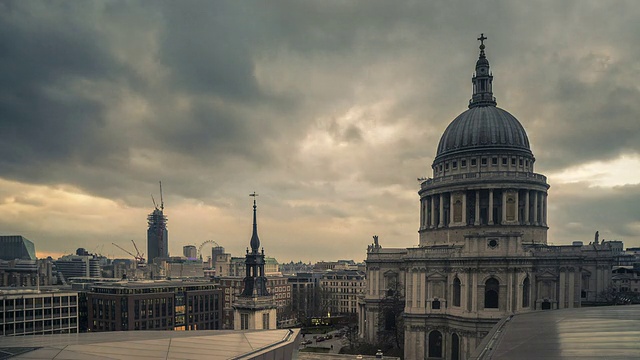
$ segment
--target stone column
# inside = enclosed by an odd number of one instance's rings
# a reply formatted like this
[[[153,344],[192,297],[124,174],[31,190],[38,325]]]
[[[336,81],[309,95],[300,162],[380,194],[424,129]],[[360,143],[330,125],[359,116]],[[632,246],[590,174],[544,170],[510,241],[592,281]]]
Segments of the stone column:
[[[525,210],[524,214],[525,220],[524,224],[527,225],[531,224],[530,223],[529,210],[530,191],[528,190],[526,191],[525,200]]]
[[[462,217],[462,221],[465,226],[467,225],[467,191],[463,191],[462,204],[462,212],[463,210]]]
[[[507,193],[503,188],[502,193],[502,202],[501,206],[502,212],[502,224],[505,224],[507,221],[507,208],[506,197]]]
[[[411,307],[414,308],[418,306],[418,298],[417,294],[418,288],[417,284],[418,278],[418,273],[416,272],[412,272],[411,275],[412,294],[411,295]]]
[[[468,287],[471,292],[471,302],[472,300],[471,308],[471,312],[476,313],[478,309],[478,298],[477,294],[478,280],[478,274],[477,272],[473,272],[472,277],[472,286]]]
[[[543,191],[542,196],[542,224],[543,226],[547,226],[547,193],[544,193]]]
[[[558,309],[562,309],[566,307],[565,304],[566,299],[565,295],[567,291],[566,286],[566,276],[567,274],[565,269],[561,269],[561,270],[559,278],[559,284],[558,305]]]
[[[575,277],[576,273],[574,268],[570,268],[567,270],[569,270],[568,274],[569,278],[568,282],[569,282],[568,288],[569,292],[568,296],[569,298],[568,305],[569,309],[574,307],[575,297]]]
[[[514,292],[513,281],[514,280],[511,272],[507,270],[506,274],[507,286],[506,307],[507,314],[513,311],[512,309],[512,305],[513,297],[516,295],[512,292]]]
[[[431,212],[430,217],[431,215],[431,220],[430,227],[434,228],[436,227],[435,220],[435,199],[433,194],[430,198],[431,200]]]
[[[427,288],[426,281],[426,273],[420,272],[419,273],[419,281],[421,285],[421,293],[420,302],[417,307],[424,309],[425,307],[427,297],[426,286]]]
[[[449,217],[449,225],[450,227],[453,223],[454,225],[454,194],[455,193],[451,192],[449,194],[449,210],[450,208]]]
[[[493,216],[493,189],[490,189],[489,192],[489,199],[488,218],[488,225],[494,225]]]
[[[439,214],[439,222],[438,227],[444,227],[444,195],[442,192],[440,195]]]
[[[519,192],[517,189],[515,192],[515,222],[518,224],[520,224],[520,220],[519,203]]]
[[[533,225],[538,225],[538,192],[536,191],[534,191],[533,196],[533,201],[534,199],[533,206]]]
[[[433,196],[428,196],[427,211],[428,209],[427,223],[427,227],[429,228],[433,226]]]
[[[476,226],[480,225],[480,191],[478,190],[476,190],[475,207],[475,214],[474,225],[476,225]]]

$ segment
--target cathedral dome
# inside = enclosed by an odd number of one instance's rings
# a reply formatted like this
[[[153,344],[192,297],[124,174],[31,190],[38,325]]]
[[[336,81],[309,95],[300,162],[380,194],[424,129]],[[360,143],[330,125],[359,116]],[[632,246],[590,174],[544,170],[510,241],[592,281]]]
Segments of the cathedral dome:
[[[442,135],[437,149],[436,160],[447,155],[479,150],[509,149],[525,151],[529,156],[531,152],[528,137],[523,127],[517,119],[508,112],[493,105],[474,106],[462,113],[451,122]]]
[[[515,117],[505,110],[498,108],[492,89],[493,76],[490,70],[490,66],[485,54],[484,35],[480,36],[480,53],[475,68],[475,73],[472,78],[473,92],[469,105],[469,109],[462,113],[451,122],[444,132],[439,143],[434,163],[438,162],[449,155],[480,151],[512,151],[521,152],[526,156],[532,157],[528,138],[523,127]]]

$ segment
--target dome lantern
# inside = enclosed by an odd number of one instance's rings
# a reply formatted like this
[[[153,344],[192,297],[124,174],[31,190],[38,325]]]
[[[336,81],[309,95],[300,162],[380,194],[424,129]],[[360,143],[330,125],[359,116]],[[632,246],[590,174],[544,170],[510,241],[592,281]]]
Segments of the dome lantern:
[[[469,104],[469,108],[481,106],[495,106],[497,105],[495,97],[493,97],[492,88],[492,83],[493,77],[490,71],[490,67],[484,51],[485,47],[484,42],[487,38],[482,34],[477,40],[481,41],[479,58],[476,64],[475,73],[472,79],[473,87],[473,93]]]

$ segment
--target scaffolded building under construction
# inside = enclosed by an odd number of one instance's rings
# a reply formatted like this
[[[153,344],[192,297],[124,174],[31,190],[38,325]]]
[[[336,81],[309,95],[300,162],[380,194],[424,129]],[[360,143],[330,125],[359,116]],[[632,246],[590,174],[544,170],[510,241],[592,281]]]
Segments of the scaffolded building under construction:
[[[156,258],[168,258],[168,232],[166,227],[167,219],[162,210],[156,208],[152,213],[148,215],[148,230],[147,234],[148,252],[148,260],[150,263]]]
[[[167,221],[167,217],[163,214],[164,206],[162,196],[162,186],[160,183],[160,192],[161,198],[160,207],[154,202],[155,209],[152,213],[148,215],[148,229],[147,233],[148,257],[148,262],[152,263],[155,258],[169,258],[168,245],[168,232],[166,227]]]

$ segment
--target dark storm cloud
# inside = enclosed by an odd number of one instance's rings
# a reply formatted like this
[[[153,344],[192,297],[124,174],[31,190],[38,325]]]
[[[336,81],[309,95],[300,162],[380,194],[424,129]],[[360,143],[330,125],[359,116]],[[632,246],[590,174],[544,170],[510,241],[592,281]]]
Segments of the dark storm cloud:
[[[554,234],[561,239],[591,241],[595,231],[600,231],[601,237],[611,240],[622,240],[632,244],[637,237],[640,226],[640,203],[636,200],[640,199],[640,185],[630,185],[611,188],[591,188],[583,183],[557,185],[554,191],[554,209],[549,213],[553,220],[550,225]],[[552,235],[549,241],[554,241]]]
[[[489,36],[487,53],[494,75],[494,93],[500,106],[517,116],[529,134],[539,173],[640,152],[638,75],[640,7],[633,2],[550,1],[531,3],[500,1],[477,2],[302,1],[248,2],[37,2],[0,2],[0,67],[0,117],[0,170],[4,178],[34,183],[71,185],[89,193],[134,206],[150,206],[149,192],[157,193],[157,179],[163,179],[168,204],[195,199],[232,212],[253,188],[281,209],[272,211],[287,218],[358,218],[372,228],[390,226],[391,234],[413,234],[418,212],[415,177],[428,176],[439,138],[450,121],[466,109],[471,93],[471,78],[478,51],[476,37],[482,32]],[[562,187],[553,183],[551,204],[567,200]],[[632,219],[623,215],[617,225],[633,233]],[[603,197],[599,202],[605,209],[616,204]],[[566,205],[560,219],[579,208]],[[561,230],[563,239],[571,238],[570,230]],[[571,203],[579,203],[580,194],[572,194]]]
[[[84,91],[83,82],[110,81],[126,72],[101,44],[103,40],[90,25],[76,19],[83,15],[84,5],[76,11],[74,7],[64,7],[64,12],[39,3],[5,2],[0,4],[0,102],[0,151],[3,155],[0,159],[0,170],[6,178],[45,183],[68,182],[67,173],[53,178],[58,167],[93,165],[99,167],[111,159],[125,156],[119,149],[116,134],[110,133],[104,117],[105,105]]]
[[[253,19],[250,15],[257,15],[250,4],[234,4],[230,2],[168,2],[163,10],[165,22],[160,35],[161,43],[159,58],[169,68],[173,78],[172,84],[196,92],[212,92],[219,96],[245,100],[259,95],[258,85],[254,76],[253,48],[257,45],[260,21],[259,15]]]
[[[547,169],[570,166],[576,163],[614,159],[626,152],[640,153],[640,123],[637,118],[640,113],[640,92],[635,84],[627,84],[619,82],[619,77],[631,76],[638,70],[630,70],[630,64],[625,64],[623,69],[617,64],[604,69],[594,69],[593,65],[587,66],[573,66],[586,72],[595,71],[596,81],[588,82],[576,78],[576,73],[565,72],[548,91],[546,103],[556,103],[557,112],[553,114],[557,121],[548,118],[545,129],[539,131],[545,135],[536,139],[543,150],[538,153],[539,159],[546,164]],[[569,62],[563,66],[571,67],[573,63]],[[579,63],[583,59],[576,59]],[[558,104],[563,104],[560,109]]]

